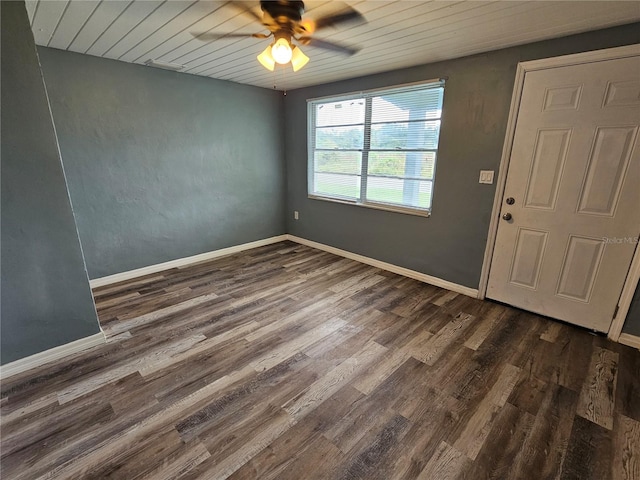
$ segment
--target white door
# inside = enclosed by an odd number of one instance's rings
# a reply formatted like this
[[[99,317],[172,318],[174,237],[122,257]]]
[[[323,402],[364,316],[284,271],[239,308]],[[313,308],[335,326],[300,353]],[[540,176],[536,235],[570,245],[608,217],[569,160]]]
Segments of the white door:
[[[639,143],[640,107],[640,56],[526,72],[516,126],[487,291],[487,297],[531,311],[600,331],[608,331],[640,233],[640,147]]]

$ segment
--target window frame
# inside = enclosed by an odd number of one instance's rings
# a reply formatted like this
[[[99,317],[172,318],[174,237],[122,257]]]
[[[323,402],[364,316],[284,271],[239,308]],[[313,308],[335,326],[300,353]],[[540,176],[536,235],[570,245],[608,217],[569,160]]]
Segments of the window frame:
[[[371,109],[372,99],[377,94],[390,94],[422,88],[443,88],[442,106],[440,112],[440,116],[434,120],[440,121],[441,129],[444,106],[444,90],[446,78],[437,78],[398,85],[365,90],[337,95],[331,95],[307,99],[307,193],[309,199],[319,200],[413,215],[425,217],[430,217],[433,206],[433,199],[435,192],[435,179],[438,160],[440,131],[438,133],[438,141],[435,149],[422,149],[418,151],[435,152],[435,158],[431,183],[431,204],[428,209],[399,204],[387,203],[366,199],[366,185],[368,181],[369,153],[381,150],[370,148],[372,117]],[[315,108],[317,104],[347,101],[360,98],[365,101],[365,111],[363,123],[363,145],[361,149],[341,149],[336,151],[359,151],[362,155],[360,177],[360,187],[359,198],[343,197],[336,195],[313,193],[315,166],[314,160],[316,133],[317,128],[316,123]],[[371,175],[376,178],[383,175]],[[405,177],[396,177],[401,180]]]

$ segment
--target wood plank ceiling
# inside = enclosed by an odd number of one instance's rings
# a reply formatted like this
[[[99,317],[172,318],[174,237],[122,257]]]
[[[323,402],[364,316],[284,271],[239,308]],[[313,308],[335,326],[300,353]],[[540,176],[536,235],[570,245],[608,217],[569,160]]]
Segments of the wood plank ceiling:
[[[305,17],[316,18],[341,10],[347,3],[364,15],[367,23],[340,28],[328,28],[316,33],[316,38],[361,47],[360,51],[352,57],[310,46],[302,48],[312,61],[295,74],[287,65],[269,73],[255,58],[270,42],[253,38],[224,38],[206,43],[194,38],[191,32],[253,33],[266,31],[250,15],[225,2],[182,0],[161,1],[157,0],[27,0],[26,4],[36,42],[40,45],[143,65],[149,59],[183,65],[182,72],[269,88],[292,89],[444,60],[576,33],[640,21],[640,1],[384,1],[374,0],[338,2],[334,1],[307,1]],[[260,14],[259,1],[245,2],[256,14]]]

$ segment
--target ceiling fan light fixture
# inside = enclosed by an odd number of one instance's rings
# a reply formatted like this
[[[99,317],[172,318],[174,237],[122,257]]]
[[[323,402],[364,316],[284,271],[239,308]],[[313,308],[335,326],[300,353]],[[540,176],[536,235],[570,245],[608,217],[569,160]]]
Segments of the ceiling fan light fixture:
[[[316,22],[311,19],[306,18],[306,19],[301,20],[300,25],[304,30],[307,35],[310,35],[314,33],[316,29]]]
[[[257,56],[258,61],[267,69],[274,72],[275,66],[275,61],[271,53],[272,48],[270,44],[262,53]]]
[[[268,30],[268,33],[240,33],[190,32],[196,39],[207,42],[235,38],[249,38],[266,39],[273,38],[273,42],[257,56],[257,60],[269,71],[275,71],[276,64],[285,65],[291,64],[294,73],[302,68],[309,62],[309,58],[300,50],[299,45],[310,45],[314,47],[353,56],[359,49],[355,47],[351,47],[325,40],[317,39],[310,36],[317,30],[355,22],[364,23],[365,19],[358,11],[348,6],[332,14],[325,15],[315,21],[307,18],[302,18],[305,10],[303,1],[297,0],[260,0],[261,16],[242,2],[234,0],[227,3],[251,16],[261,24],[262,28]]]
[[[271,55],[275,62],[279,64],[286,64],[290,62],[292,57],[292,50],[291,46],[289,42],[285,37],[280,37],[271,47]]]
[[[292,50],[291,64],[294,72],[296,72],[303,67],[309,62],[309,57],[304,54],[298,46],[294,46]]]

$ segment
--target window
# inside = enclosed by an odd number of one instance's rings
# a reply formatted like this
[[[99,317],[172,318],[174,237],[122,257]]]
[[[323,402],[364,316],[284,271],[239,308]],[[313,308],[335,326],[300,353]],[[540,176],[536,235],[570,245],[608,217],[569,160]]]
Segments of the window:
[[[428,215],[431,207],[445,81],[432,81],[427,83],[365,92],[337,97],[309,100],[308,106],[309,146],[309,197],[353,203],[360,205]]]

